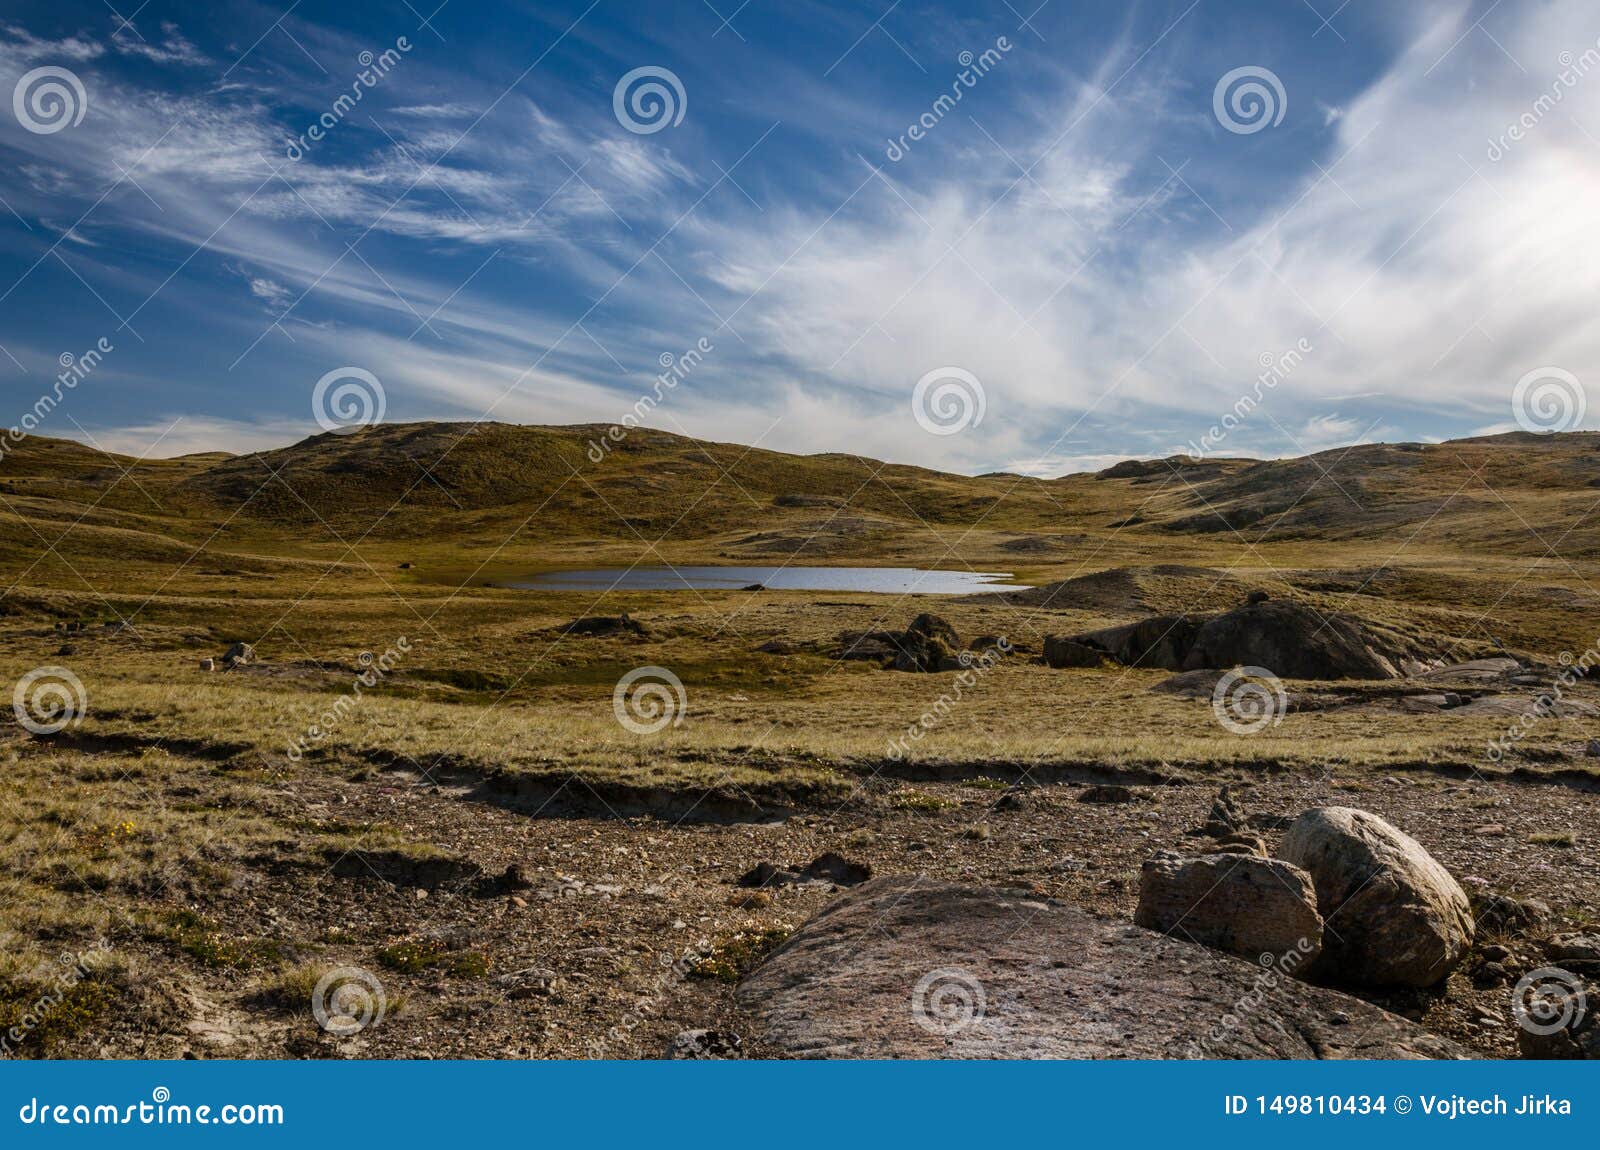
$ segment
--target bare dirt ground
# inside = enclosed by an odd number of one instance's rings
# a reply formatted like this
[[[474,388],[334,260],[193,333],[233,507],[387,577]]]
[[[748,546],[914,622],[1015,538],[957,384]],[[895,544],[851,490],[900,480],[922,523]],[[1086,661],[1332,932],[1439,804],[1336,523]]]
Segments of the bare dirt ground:
[[[1183,830],[1200,824],[1215,795],[1214,781],[1135,788],[1132,803],[1081,802],[1087,786],[871,780],[837,808],[756,823],[666,822],[651,818],[551,817],[485,802],[472,786],[435,783],[414,770],[297,770],[229,789],[233,813],[300,832],[240,858],[221,841],[202,839],[194,855],[165,862],[149,901],[97,916],[121,970],[110,1005],[54,1052],[105,1057],[656,1057],[680,1030],[705,1027],[740,1033],[755,1054],[761,1039],[732,1007],[731,982],[671,963],[738,953],[742,939],[777,940],[833,897],[829,885],[791,886],[755,893],[735,881],[760,860],[798,867],[830,849],[881,872],[1030,890],[1129,920],[1137,897],[1139,864],[1158,847],[1183,845]],[[1314,804],[1358,805],[1382,814],[1423,842],[1468,887],[1546,900],[1564,925],[1592,923],[1600,866],[1588,850],[1549,840],[1552,828],[1594,827],[1600,796],[1557,784],[1460,782],[1422,770],[1393,776],[1355,768],[1321,775],[1226,771],[1251,813],[1289,817]],[[1515,1055],[1506,985],[1473,986],[1471,959],[1443,987],[1375,1000],[1486,1055]],[[278,972],[303,966],[370,969],[387,999],[383,1021],[347,1038],[325,1032]],[[54,773],[138,771],[141,793],[166,806],[217,787],[218,765],[175,754],[142,768],[113,753],[29,747],[20,758],[31,769]],[[435,875],[407,856],[319,854],[319,832],[365,825],[392,827],[408,842],[440,845],[459,866]],[[56,887],[70,901],[95,899],[82,874],[56,873]],[[197,890],[191,876],[219,866],[227,871],[211,890]],[[119,799],[117,812],[138,827],[145,800]],[[1524,969],[1541,964],[1533,947],[1512,941]],[[497,885],[510,866],[523,882]],[[407,947],[419,968],[393,957]],[[1503,939],[1486,930],[1479,949]]]

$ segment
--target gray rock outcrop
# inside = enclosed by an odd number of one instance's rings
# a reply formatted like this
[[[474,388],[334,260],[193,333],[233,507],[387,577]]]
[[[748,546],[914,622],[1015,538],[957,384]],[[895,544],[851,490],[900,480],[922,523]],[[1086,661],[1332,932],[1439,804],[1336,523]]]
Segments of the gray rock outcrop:
[[[809,921],[741,984],[738,1003],[763,1027],[764,1046],[788,1056],[848,1058],[1463,1058],[1459,1046],[1352,996],[1297,981],[1272,969],[1059,902],[1013,892],[952,886],[919,876],[879,878],[842,895]]]

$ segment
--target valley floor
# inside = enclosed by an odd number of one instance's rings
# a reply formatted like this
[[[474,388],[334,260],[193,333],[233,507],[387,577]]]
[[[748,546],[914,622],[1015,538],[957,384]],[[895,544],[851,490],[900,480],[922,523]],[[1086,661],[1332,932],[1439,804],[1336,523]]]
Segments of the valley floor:
[[[679,1030],[737,1032],[759,1054],[761,1035],[733,1006],[732,981],[833,896],[825,884],[747,890],[736,881],[760,861],[799,868],[829,850],[872,869],[1053,895],[1128,921],[1137,898],[1139,863],[1160,847],[1182,847],[1225,781],[1267,828],[1313,805],[1356,805],[1380,813],[1424,843],[1471,891],[1540,899],[1570,928],[1600,915],[1600,866],[1589,847],[1600,821],[1600,777],[1586,751],[1592,720],[1547,717],[1499,763],[1484,752],[1511,719],[1405,709],[1426,684],[1294,684],[1279,724],[1245,736],[1219,726],[1209,701],[1151,692],[1168,673],[1120,668],[1053,670],[1035,657],[1043,634],[1110,616],[985,602],[780,593],[634,595],[593,601],[481,589],[454,600],[449,627],[364,597],[318,602],[256,644],[255,662],[203,672],[248,625],[206,620],[210,604],[163,604],[133,625],[10,615],[4,629],[7,670],[68,665],[85,687],[82,718],[53,735],[13,728],[1,746],[7,779],[0,832],[9,948],[0,1006],[14,1025],[61,982],[58,955],[87,955],[84,975],[17,1045],[18,1053],[116,1057],[510,1057],[661,1056]],[[1017,633],[1012,655],[965,672],[908,674],[834,657],[840,631],[896,625],[932,608],[967,635]],[[1440,989],[1376,999],[1485,1055],[1515,1052],[1506,985],[1475,985],[1471,960]],[[321,976],[342,967],[368,972],[384,995],[384,1021],[345,1037],[320,1027],[309,1006]],[[676,722],[642,735],[618,722],[614,687],[631,667],[670,668],[683,685]],[[625,610],[643,631],[578,637],[560,630],[581,613]],[[1125,803],[1081,802],[1097,783],[1132,787]],[[277,608],[259,600],[215,609],[222,618]],[[1567,697],[1600,697],[1582,682]],[[1539,955],[1512,939],[1525,965]]]

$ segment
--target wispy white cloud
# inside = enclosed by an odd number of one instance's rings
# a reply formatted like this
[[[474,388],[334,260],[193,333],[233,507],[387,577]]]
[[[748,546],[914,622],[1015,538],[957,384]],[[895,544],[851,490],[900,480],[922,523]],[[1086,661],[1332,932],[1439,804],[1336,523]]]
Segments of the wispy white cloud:
[[[163,39],[159,42],[153,42],[132,31],[113,38],[112,42],[119,53],[143,58],[157,64],[173,64],[194,67],[206,66],[212,63],[211,59],[186,38],[176,24],[164,21],[161,25]]]
[[[658,355],[710,333],[718,351],[657,420],[666,429],[799,451],[839,449],[963,470],[1100,467],[1118,454],[1166,455],[1213,424],[1256,380],[1262,359],[1307,340],[1315,348],[1226,442],[1229,454],[1273,454],[1449,428],[1504,427],[1514,381],[1546,363],[1600,381],[1600,333],[1588,316],[1600,279],[1600,245],[1586,207],[1600,181],[1600,71],[1563,90],[1561,107],[1491,162],[1485,146],[1551,86],[1562,51],[1580,54],[1596,42],[1591,7],[1574,0],[1500,10],[1490,36],[1469,32],[1478,11],[1435,0],[1392,13],[1395,56],[1365,90],[1319,108],[1285,75],[1297,120],[1248,140],[1222,131],[1210,116],[1210,95],[1163,68],[1130,68],[1144,42],[1121,40],[1089,75],[1073,75],[1046,54],[1006,61],[1006,69],[1036,69],[1012,105],[971,102],[901,163],[851,157],[803,189],[757,187],[754,206],[709,163],[689,133],[641,137],[618,131],[603,100],[585,111],[513,91],[480,123],[489,102],[428,72],[421,53],[302,163],[285,163],[286,138],[320,113],[308,91],[225,86],[181,96],[95,73],[90,116],[71,136],[29,139],[14,208],[67,225],[58,203],[70,191],[91,199],[128,169],[139,182],[110,196],[89,227],[124,227],[233,261],[233,289],[249,307],[238,353],[269,326],[260,306],[297,319],[295,353],[365,364],[391,387],[391,414],[570,422],[621,418]],[[876,139],[875,110],[797,75],[751,102],[789,120],[765,148],[821,128]],[[929,436],[910,418],[910,388],[927,370],[960,365],[983,381],[989,411],[982,425],[956,436]],[[0,85],[43,54],[96,66],[100,45],[75,38],[44,42],[18,29],[0,49]],[[147,60],[184,66],[198,50],[172,27]],[[352,44],[310,42],[328,60],[353,56]]]

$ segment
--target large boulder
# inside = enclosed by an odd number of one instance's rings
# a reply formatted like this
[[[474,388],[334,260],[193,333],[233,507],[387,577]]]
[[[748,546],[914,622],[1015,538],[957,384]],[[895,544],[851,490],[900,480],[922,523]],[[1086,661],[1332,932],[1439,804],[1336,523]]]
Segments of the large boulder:
[[[1457,1045],[1352,996],[1295,981],[1281,971],[1026,893],[948,885],[924,877],[899,876],[869,881],[830,903],[743,981],[738,1000],[763,1028],[764,1043],[780,1055],[840,1058],[1463,1058]]]
[[[1286,600],[1268,600],[1249,603],[1203,622],[1183,659],[1182,670],[1247,666],[1266,668],[1281,678],[1314,679],[1384,679],[1400,677],[1392,661],[1377,648],[1381,643],[1362,623],[1346,615],[1321,613],[1303,604]]]
[[[1043,646],[1043,658],[1046,664],[1053,668],[1093,668],[1101,666],[1108,657],[1105,651],[1074,639],[1065,637],[1046,636]]]
[[[1351,616],[1335,613],[1324,614],[1300,602],[1268,599],[1255,591],[1244,605],[1214,616],[1157,616],[1118,626],[1068,637],[1071,643],[1098,651],[1128,666],[1187,672],[1230,669],[1237,666],[1266,668],[1281,678],[1320,679],[1386,679],[1400,677],[1396,664],[1417,657],[1413,643],[1386,629]],[[1186,678],[1165,683],[1162,689],[1184,695],[1196,680]]]
[[[1229,853],[1187,856],[1164,851],[1143,863],[1135,924],[1254,960],[1289,963],[1295,970],[1310,966],[1323,947],[1323,923],[1317,909],[1316,893],[1310,876],[1300,868],[1279,860]]]
[[[956,669],[959,665],[957,655],[961,648],[959,637],[952,626],[943,619],[935,615],[924,613],[915,618],[905,632],[897,641],[898,649],[892,663],[893,669],[914,672],[930,672]]]
[[[1074,636],[1076,642],[1100,650],[1125,666],[1164,669],[1176,671],[1184,669],[1184,660],[1200,625],[1197,619],[1181,616],[1155,616],[1133,623]]]
[[[916,617],[904,632],[881,630],[841,633],[838,638],[841,646],[835,657],[842,659],[866,659],[879,661],[886,667],[901,671],[918,672],[948,671],[961,668],[959,654],[963,648],[957,632],[947,621],[936,615],[925,613]]]
[[[1349,807],[1322,807],[1305,811],[1287,828],[1276,857],[1305,870],[1312,878],[1325,927],[1323,953],[1317,969],[1340,981],[1374,987],[1429,987],[1443,980],[1464,958],[1473,940],[1474,922],[1468,897],[1453,877],[1420,844],[1375,814]]]

